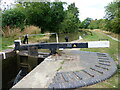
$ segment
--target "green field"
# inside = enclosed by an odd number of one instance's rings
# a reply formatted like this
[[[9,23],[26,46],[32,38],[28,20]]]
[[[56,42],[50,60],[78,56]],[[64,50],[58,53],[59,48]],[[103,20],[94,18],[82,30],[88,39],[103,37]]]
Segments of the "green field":
[[[102,33],[93,31],[92,32],[93,35],[87,35],[84,37],[83,38],[82,42],[83,41],[98,41],[100,39],[108,39],[110,42],[110,47],[108,48],[83,48],[85,49],[82,48],[79,50],[84,51],[99,52],[104,53],[108,53],[114,60],[117,64],[118,68],[118,70],[114,76],[109,79],[102,82],[98,83],[97,84],[86,87],[84,88],[116,88],[120,87],[120,83],[118,86],[118,77],[120,74],[120,66],[118,64],[118,53],[119,55],[118,51],[120,50],[120,47],[118,47],[118,44],[120,44],[120,42],[118,42],[114,40],[113,40],[107,36]]]

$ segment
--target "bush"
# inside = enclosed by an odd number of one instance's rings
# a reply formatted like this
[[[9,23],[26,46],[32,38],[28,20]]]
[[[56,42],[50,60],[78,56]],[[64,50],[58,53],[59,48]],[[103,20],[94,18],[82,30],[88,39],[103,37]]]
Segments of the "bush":
[[[7,10],[2,13],[2,27],[9,26],[10,28],[13,27],[19,27],[22,31],[24,28],[24,24],[25,16],[23,12],[15,8],[16,9],[13,9]]]

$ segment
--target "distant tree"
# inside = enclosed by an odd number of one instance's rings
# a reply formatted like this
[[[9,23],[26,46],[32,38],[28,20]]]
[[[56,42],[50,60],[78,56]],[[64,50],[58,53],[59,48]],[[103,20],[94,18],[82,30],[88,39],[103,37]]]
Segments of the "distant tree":
[[[81,28],[87,29],[92,20],[92,18],[88,18],[90,17],[86,18],[85,20],[81,22],[80,27]]]
[[[76,8],[75,3],[73,3],[69,5],[68,8],[68,12],[69,12],[73,13],[77,21],[79,21],[78,15],[79,17],[79,11],[77,7]]]
[[[76,23],[76,19],[73,13],[69,12],[67,12],[67,14],[64,20],[61,24],[61,27],[60,32],[68,33],[77,31],[79,27],[79,25],[80,24]]]
[[[90,29],[98,29],[99,27],[99,23],[98,25],[99,21],[97,20],[91,20],[91,21],[88,27]]]
[[[99,22],[99,29],[106,30],[105,25],[106,27],[106,19],[100,19]]]
[[[78,13],[79,13],[78,9],[75,5],[75,3],[73,3],[68,6],[68,10],[66,10],[65,17],[62,23],[61,24],[60,32],[68,33],[77,31],[79,28],[80,21],[78,17]]]

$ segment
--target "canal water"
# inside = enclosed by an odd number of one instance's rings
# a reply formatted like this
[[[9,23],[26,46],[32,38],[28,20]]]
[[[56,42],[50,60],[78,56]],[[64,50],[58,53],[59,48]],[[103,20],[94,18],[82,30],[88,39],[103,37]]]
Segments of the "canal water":
[[[71,33],[62,33],[58,34],[58,38],[59,42],[65,42],[65,37],[67,36],[69,40],[69,42],[75,40],[79,39],[79,36],[83,36],[85,34],[82,32],[83,33],[79,32],[75,32]],[[47,42],[56,42],[56,35],[51,35],[49,41]]]
[[[18,74],[20,71],[21,70],[24,72],[20,74],[22,78],[26,75],[32,70],[46,58],[39,58],[41,57],[37,58],[33,58],[32,56],[27,56],[24,54],[22,55],[18,54],[20,55],[13,54],[12,56],[7,58],[3,60],[2,61],[2,89],[4,90],[8,90],[13,86],[15,79],[16,81],[16,76],[18,76]]]
[[[2,60],[2,89],[5,90],[9,89],[12,85],[12,83],[14,79],[14,76],[15,78],[18,72],[17,65],[17,60],[16,55],[12,55],[12,56],[7,58],[7,59]]]

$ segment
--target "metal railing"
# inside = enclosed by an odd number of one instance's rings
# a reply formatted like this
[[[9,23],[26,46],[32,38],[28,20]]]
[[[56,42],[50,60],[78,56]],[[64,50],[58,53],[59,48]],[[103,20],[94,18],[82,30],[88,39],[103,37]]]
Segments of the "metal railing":
[[[24,40],[27,41],[27,45],[28,43],[28,37],[41,35],[51,35],[55,34],[56,36],[56,42],[59,43],[59,41],[58,34],[56,33],[48,33],[44,34],[28,34],[20,36],[19,35],[19,40],[21,40],[21,37],[24,37]]]

